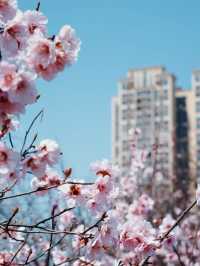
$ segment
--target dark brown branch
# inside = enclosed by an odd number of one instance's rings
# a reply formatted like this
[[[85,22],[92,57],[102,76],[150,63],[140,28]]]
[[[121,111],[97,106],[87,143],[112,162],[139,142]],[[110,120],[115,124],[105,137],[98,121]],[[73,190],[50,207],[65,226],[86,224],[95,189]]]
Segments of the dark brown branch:
[[[42,109],[34,118],[31,123],[27,131],[26,132],[22,146],[21,151],[21,153],[20,151],[21,155],[23,155],[23,151],[26,144],[27,138],[33,126],[37,120],[40,116],[42,117],[44,112]]]
[[[59,216],[68,211],[70,211],[74,209],[76,207],[72,207],[70,208],[66,208],[59,212],[60,213],[55,214],[52,216],[44,219],[40,221],[34,225],[30,226],[33,227],[34,227],[46,222],[52,219],[54,219]]]
[[[17,214],[19,212],[19,208],[15,208],[12,215],[11,216],[8,220],[8,221],[6,225],[6,229],[8,229],[9,225],[13,219]]]
[[[52,219],[51,217],[52,225],[52,230],[54,230],[56,226],[55,215],[55,210],[56,210],[58,206],[56,205],[54,206],[53,207],[51,215]],[[50,265],[51,251],[49,248],[49,250],[47,254],[46,265],[47,266],[49,266]],[[50,240],[49,247],[50,249],[51,248],[53,244],[53,234],[50,235]]]
[[[103,214],[99,220],[93,225],[86,229],[82,234],[84,235],[85,234],[94,228],[99,226],[99,225],[103,220],[104,222],[104,220],[107,216],[106,212],[104,213]]]
[[[176,221],[168,231],[162,236],[160,240],[161,242],[168,237],[169,234],[180,224],[185,217],[190,211],[197,203],[196,199],[188,208],[186,208]]]
[[[39,11],[40,9],[41,3],[39,1],[36,8],[36,11]]]
[[[49,252],[49,250],[51,250],[55,247],[60,244],[67,235],[68,234],[74,235],[78,235],[80,236],[85,234],[94,228],[99,226],[99,225],[106,217],[106,213],[104,213],[100,219],[93,225],[88,228],[83,232],[78,234],[79,233],[69,232],[65,233],[63,237],[58,240],[55,244],[50,247],[42,253],[30,261],[25,263],[24,265],[22,266],[27,265],[36,261],[41,258]],[[21,266],[22,264],[18,264]]]
[[[7,192],[11,191],[12,188],[16,185],[17,181],[17,179],[15,179],[15,180],[10,186],[3,189],[0,193],[0,198],[4,197]]]
[[[0,198],[0,201],[10,199],[24,196],[28,196],[28,195],[43,191],[45,191],[57,188],[64,185],[69,184],[87,185],[93,185],[93,183],[89,183],[73,182],[63,182],[65,183],[61,183],[61,184],[48,187],[42,187],[31,191],[18,194],[5,197]]]
[[[12,149],[13,147],[14,149],[14,145],[12,140],[12,136],[10,132],[9,131],[8,137],[9,135],[9,141]]]
[[[53,231],[49,229],[50,230],[38,231],[28,231],[19,229],[11,228],[6,229],[6,227],[0,226],[0,228],[4,230],[4,231],[8,233],[9,232],[18,232],[22,233],[35,234],[40,234],[49,235],[53,234],[56,235],[63,234],[70,235],[74,235],[78,236],[84,234],[82,233],[77,233],[69,231]]]
[[[29,151],[33,148],[35,147],[34,144],[38,136],[38,134],[36,133],[33,138],[32,142],[30,144],[27,149],[26,148],[22,155],[24,158],[28,153],[29,155]]]
[[[27,234],[24,240],[15,253],[10,262],[10,265],[12,265],[12,263],[23,248],[25,245],[26,245],[29,234]]]
[[[35,262],[41,258],[48,253],[50,249],[51,250],[57,246],[63,241],[67,234],[66,234],[60,238],[56,243],[49,248],[47,249],[39,255],[31,260],[26,262],[25,264],[18,264],[19,266],[23,266],[28,265]]]

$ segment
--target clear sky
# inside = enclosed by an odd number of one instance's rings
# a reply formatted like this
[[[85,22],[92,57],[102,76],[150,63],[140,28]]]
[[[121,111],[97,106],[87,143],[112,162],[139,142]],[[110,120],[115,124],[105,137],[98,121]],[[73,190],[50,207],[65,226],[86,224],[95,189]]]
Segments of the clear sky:
[[[64,153],[63,163],[67,166],[72,166],[79,177],[87,177],[89,162],[104,158],[110,158],[111,152],[111,97],[117,93],[117,81],[124,76],[129,68],[157,65],[163,65],[178,77],[178,84],[185,87],[190,87],[191,70],[200,67],[200,0],[169,0],[165,1],[159,0],[98,0],[41,0],[41,9],[49,18],[50,35],[56,33],[63,24],[69,24],[75,28],[82,42],[81,50],[78,62],[72,68],[68,69],[51,82],[38,82],[38,86],[42,96],[38,104],[28,109],[23,119],[28,122],[40,108],[45,108],[45,116],[43,122],[39,126],[40,138],[54,138],[59,142]],[[36,0],[19,0],[19,6],[23,9],[32,9],[36,4]],[[20,131],[16,138],[21,138]]]

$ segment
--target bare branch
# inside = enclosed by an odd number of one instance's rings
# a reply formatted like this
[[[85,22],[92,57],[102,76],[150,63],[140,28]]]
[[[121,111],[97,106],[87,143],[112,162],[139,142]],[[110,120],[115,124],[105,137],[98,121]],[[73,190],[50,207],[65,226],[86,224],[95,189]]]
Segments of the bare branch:
[[[33,126],[39,117],[41,116],[42,119],[44,112],[42,109],[34,118],[31,123],[27,131],[26,132],[22,146],[21,150],[20,154],[21,152],[21,155],[23,155],[23,151],[26,144],[27,138]]]

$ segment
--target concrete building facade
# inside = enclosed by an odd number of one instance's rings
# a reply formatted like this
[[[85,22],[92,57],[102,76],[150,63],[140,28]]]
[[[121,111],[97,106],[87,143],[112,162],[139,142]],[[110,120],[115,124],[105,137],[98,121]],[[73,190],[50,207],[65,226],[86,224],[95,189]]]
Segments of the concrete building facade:
[[[195,186],[196,181],[200,175],[200,71],[194,71],[192,74],[192,88],[188,90],[176,88],[176,77],[161,66],[128,70],[127,76],[118,83],[118,94],[112,98],[112,157],[113,163],[118,164],[122,170],[124,175],[129,171],[131,162],[130,137],[129,131],[138,128],[141,130],[141,136],[138,142],[138,149],[144,149],[152,151],[153,147],[157,146],[157,154],[156,158],[151,158],[150,163],[156,165],[156,171],[161,171],[165,178],[169,180],[174,184],[175,188],[180,187],[183,191],[187,189],[189,181],[192,190]]]
[[[130,162],[130,141],[129,133],[131,129],[139,128],[141,131],[141,135],[137,149],[145,149],[151,151],[153,146],[158,145],[157,163],[157,170],[161,170],[166,175],[174,176],[174,154],[175,114],[175,77],[162,66],[157,67],[130,70],[127,75],[127,77],[120,81],[118,85],[118,95],[112,99],[112,154],[113,162],[120,166],[124,173],[129,170]]]

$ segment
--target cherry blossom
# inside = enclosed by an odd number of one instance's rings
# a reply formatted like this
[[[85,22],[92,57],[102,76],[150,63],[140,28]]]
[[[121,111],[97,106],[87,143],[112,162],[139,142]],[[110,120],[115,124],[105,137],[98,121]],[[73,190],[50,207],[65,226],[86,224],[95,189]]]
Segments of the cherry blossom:
[[[38,155],[43,162],[45,161],[47,164],[51,166],[57,163],[60,157],[61,153],[60,149],[58,145],[54,140],[46,139],[42,141],[41,141],[37,148],[38,152]]]
[[[3,113],[18,115],[19,114],[24,113],[25,109],[25,106],[20,102],[21,103],[14,102],[14,103],[10,101],[8,94],[9,93],[4,92],[0,90],[0,112]]]
[[[17,85],[11,89],[9,91],[8,95],[9,99],[11,102],[20,103],[24,105],[32,104],[32,103],[36,102],[37,97],[38,95],[35,84],[35,79],[30,73],[26,72],[19,74],[19,79]]]
[[[29,11],[25,11],[22,17],[22,19],[23,23],[27,26],[29,34],[32,35],[36,32],[39,31],[44,34],[46,34],[47,30],[47,25],[48,21],[47,17],[44,16],[41,12],[34,10],[27,10]]]
[[[0,36],[1,42],[1,48],[3,52],[3,54],[5,54],[8,56],[16,56],[20,50],[21,51],[26,47],[27,41],[27,30],[25,26],[22,22],[21,19],[21,15],[20,11],[14,19],[9,21],[6,25],[3,32]]]
[[[27,51],[28,59],[28,63],[31,68],[33,67],[37,74],[40,74],[40,70],[46,69],[49,65],[55,62],[55,46],[53,41],[46,38],[42,35],[40,34],[36,34],[31,40],[30,45],[28,48],[28,53]]]
[[[18,152],[14,151],[15,150],[10,149],[2,142],[0,142],[0,174],[5,176],[9,174],[10,172],[14,171],[18,167],[19,163],[20,156],[19,156]]]
[[[7,92],[11,90],[12,88],[16,88],[17,86],[18,81],[19,83],[20,78],[17,73],[17,70],[16,65],[8,63],[9,62],[3,61],[1,62],[0,63],[0,89],[5,92]]]
[[[6,252],[0,252],[0,265],[4,265],[17,266],[17,263],[13,262],[14,263],[10,263],[10,261],[14,254],[10,253],[5,251]]]
[[[17,130],[15,129],[19,128],[19,121],[4,113],[0,113],[0,138],[1,138],[10,131],[13,130]]]
[[[3,22],[5,22],[12,19],[16,15],[17,9],[17,0],[1,0],[0,3],[0,20]]]
[[[96,175],[101,175],[106,176],[106,175],[110,176],[114,176],[114,177],[118,175],[119,173],[119,168],[117,166],[113,166],[108,160],[105,159],[101,161],[97,161],[92,163],[91,162],[90,169],[95,172]]]
[[[27,157],[23,162],[24,167],[28,170],[26,171],[31,171],[32,174],[37,176],[38,177],[42,176],[46,173],[45,172],[47,166],[45,162],[41,161],[41,160],[38,156],[34,155]]]
[[[55,40],[57,52],[58,56],[61,56],[63,59],[65,56],[66,60],[65,64],[70,65],[76,61],[80,48],[80,41],[76,38],[75,34],[75,30],[71,27],[68,25],[66,25],[61,28],[61,29]]]
[[[58,173],[55,171],[49,168],[47,168],[44,174],[40,176],[36,177],[33,178],[32,182],[32,186],[34,189],[38,189],[41,188],[54,186],[62,184],[61,183],[61,179]],[[46,191],[42,192],[44,193],[48,192]]]
[[[67,261],[66,263],[63,263],[67,260],[67,256],[65,252],[60,250],[57,248],[55,248],[52,253],[53,255],[53,260],[56,265],[58,264],[62,264],[63,266],[67,265]]]
[[[139,199],[134,201],[129,207],[129,215],[134,215],[145,216],[143,217],[147,216],[148,213],[153,210],[154,202],[148,195],[144,194],[142,194],[139,198]]]

